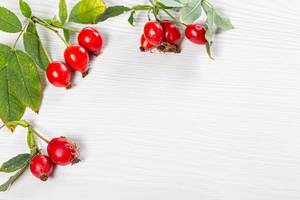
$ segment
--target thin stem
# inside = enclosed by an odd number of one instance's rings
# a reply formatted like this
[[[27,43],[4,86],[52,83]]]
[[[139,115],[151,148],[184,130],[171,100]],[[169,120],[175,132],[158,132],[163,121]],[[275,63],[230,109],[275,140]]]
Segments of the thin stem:
[[[162,8],[162,9],[166,14],[172,18],[172,20],[175,20],[173,21],[178,22],[176,17],[174,16],[168,11],[166,9]]]
[[[45,47],[43,43],[41,43],[41,46],[43,50],[44,51],[48,61],[50,64],[52,61],[52,60],[48,53],[48,52],[45,48]],[[34,22],[33,19],[32,21]]]
[[[152,6],[155,6],[153,0],[149,0],[150,4],[152,4]]]
[[[76,32],[79,33],[80,31],[81,30],[71,28],[71,27],[66,26],[62,25],[64,26],[59,26],[51,23],[50,25],[48,22],[49,25],[55,28],[66,30],[68,30],[72,32]]]
[[[54,32],[56,33],[59,38],[63,41],[66,46],[66,47],[70,46],[70,45],[60,33],[56,30]]]
[[[147,13],[148,21],[151,21],[150,12],[151,12],[153,8],[149,9]]]
[[[158,14],[159,10],[157,6],[156,7],[156,3],[152,0],[149,0],[150,4],[154,7],[152,9],[154,17],[155,17],[156,21],[159,21]]]
[[[51,25],[46,21],[37,17],[33,16],[32,19],[35,23],[37,23],[54,32],[64,43],[68,48],[69,44],[65,39],[59,32],[59,31],[52,27],[54,26]]]
[[[154,6],[153,10],[153,14],[157,22],[158,20],[159,22],[158,13],[159,11],[156,6],[155,8]]]
[[[178,19],[167,10],[163,8],[160,8],[169,16],[170,16],[175,23],[181,24],[185,26],[188,26],[186,24],[182,22],[177,20]]]
[[[3,124],[0,128],[1,129],[5,127],[5,124]]]
[[[51,142],[43,136],[31,127],[30,127],[33,133],[42,140],[46,143],[47,143]]]
[[[68,30],[72,32],[74,32],[79,33],[80,31],[81,30],[71,28],[69,27],[63,26],[61,27],[56,27],[58,28]]]
[[[27,18],[26,23],[22,29],[20,33],[14,43],[12,47],[12,49],[15,49],[18,42],[21,37],[25,31],[29,23],[29,18],[28,20]]]
[[[43,50],[44,51],[46,56],[49,63],[52,63],[52,59],[49,55],[47,50],[45,49],[44,44],[41,44],[41,46]]]
[[[206,3],[210,8],[214,8],[214,7],[209,1],[205,0],[203,0],[205,3],[206,1]]]

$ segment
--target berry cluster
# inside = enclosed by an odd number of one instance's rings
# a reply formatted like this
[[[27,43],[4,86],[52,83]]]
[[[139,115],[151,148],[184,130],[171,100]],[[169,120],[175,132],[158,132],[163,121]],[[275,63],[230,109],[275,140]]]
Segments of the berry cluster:
[[[30,149],[30,153],[26,153],[20,154],[3,163],[0,167],[0,171],[9,173],[15,171],[19,170],[17,174],[20,172],[22,173],[29,167],[32,174],[36,177],[45,182],[53,172],[55,165],[63,166],[80,162],[80,158],[79,149],[75,143],[69,139],[63,136],[54,138],[49,141],[46,137],[35,130],[26,120],[20,120],[16,121],[9,122],[2,126],[0,128],[1,129],[6,126],[10,131],[14,131],[17,126],[20,126],[28,130],[27,137],[27,145]],[[47,145],[47,155],[42,153],[41,149],[39,147],[37,138],[48,144]],[[4,191],[12,184],[9,180],[0,186],[0,191]]]
[[[140,50],[144,52],[155,48],[159,51],[164,52],[170,52],[179,53],[181,52],[180,45],[182,41],[182,37],[179,26],[175,23],[168,20],[163,20],[159,21],[150,21],[146,23],[144,27],[144,31],[141,37],[140,42],[141,43]],[[196,44],[202,45],[206,45],[207,41],[205,37],[206,29],[204,25],[200,24],[196,24],[192,23],[194,24],[185,25],[185,37],[192,42]]]
[[[37,177],[43,181],[46,181],[51,174],[53,173],[54,165],[59,165],[63,166],[71,164],[74,164],[80,161],[79,156],[79,152],[76,144],[70,140],[65,137],[60,137],[52,139],[48,144],[47,149],[47,151],[49,156],[43,154],[39,154],[34,157],[31,161],[30,166],[30,170],[32,174],[36,177]]]
[[[67,47],[64,52],[65,63],[60,61],[51,62],[48,66],[46,70],[46,74],[49,82],[57,87],[61,87],[70,88],[71,84],[72,70],[82,73],[83,78],[88,74],[89,66],[89,53],[92,55],[98,56],[101,52],[103,45],[103,40],[101,34],[97,30],[93,28],[88,27],[81,30],[78,36],[78,44],[74,44]]]

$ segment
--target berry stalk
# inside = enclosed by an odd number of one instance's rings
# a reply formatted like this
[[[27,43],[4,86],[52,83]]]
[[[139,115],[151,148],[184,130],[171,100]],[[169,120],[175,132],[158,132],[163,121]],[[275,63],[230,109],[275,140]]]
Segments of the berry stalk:
[[[69,44],[70,45],[65,39],[59,32],[58,30],[46,21],[37,17],[34,16],[32,17],[31,18],[33,22],[38,24],[54,32],[68,48]]]
[[[24,33],[29,23],[29,20],[27,19],[24,26],[19,34],[12,47],[12,49],[15,49],[18,42],[21,37]]]
[[[50,141],[44,136],[39,133],[30,126],[31,129],[34,134],[35,135],[46,143],[48,144]]]

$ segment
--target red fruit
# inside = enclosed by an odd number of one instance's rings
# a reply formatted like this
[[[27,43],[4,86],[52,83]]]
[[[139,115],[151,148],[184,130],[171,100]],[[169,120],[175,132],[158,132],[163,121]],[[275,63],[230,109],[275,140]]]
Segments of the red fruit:
[[[95,55],[99,55],[102,49],[103,45],[103,40],[101,35],[96,29],[89,27],[82,29],[78,36],[78,40],[79,44],[83,47],[89,52]]]
[[[169,43],[169,44],[178,45],[181,41],[181,34],[179,29],[176,24],[171,22],[168,20],[164,20],[160,21],[160,23],[163,28],[164,33],[164,37],[163,41]]]
[[[152,49],[154,46],[149,43],[148,40],[147,41],[144,35],[145,34],[142,34],[140,41],[141,44],[140,49],[140,50],[144,52],[145,51]]]
[[[50,158],[53,162],[54,163],[58,165],[63,165],[74,164],[80,161],[79,156],[79,152],[75,143],[69,140],[65,137],[59,137],[51,140],[48,145],[47,150],[48,154]]]
[[[207,42],[206,37],[205,39],[206,29],[203,25],[199,24],[190,24],[186,27],[185,32],[185,36],[192,42],[201,45],[205,45]]]
[[[155,21],[149,21],[151,22],[147,22],[144,27],[144,35],[146,39],[151,45],[155,46],[159,46],[163,41],[163,29],[159,22]]]
[[[88,71],[89,57],[88,52],[82,46],[78,45],[71,45],[65,50],[64,55],[65,60],[67,63],[73,70],[81,72],[83,75],[84,76],[86,75]]]
[[[40,180],[45,181],[46,181],[51,174],[52,174],[54,166],[52,162],[49,158],[48,156],[42,155],[36,155],[32,160],[30,164],[30,170],[32,174],[36,177],[40,178]]]
[[[57,61],[49,64],[46,71],[47,78],[50,83],[57,87],[61,87],[70,88],[71,86],[71,70],[65,63]]]

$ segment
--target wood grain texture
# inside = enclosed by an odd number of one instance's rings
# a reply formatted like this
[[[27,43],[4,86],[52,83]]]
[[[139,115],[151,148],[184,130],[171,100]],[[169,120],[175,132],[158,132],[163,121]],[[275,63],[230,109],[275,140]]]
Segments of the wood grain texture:
[[[104,33],[106,44],[104,53],[92,62],[90,75],[83,81],[78,74],[75,81],[77,86],[68,91],[56,89],[47,84],[41,111],[38,116],[28,111],[25,118],[33,122],[39,131],[51,137],[65,135],[75,139],[80,144],[83,160],[80,164],[70,167],[62,167],[56,168],[54,177],[45,184],[31,177],[29,171],[6,193],[0,195],[0,200],[16,200],[24,198],[34,200],[60,198],[79,199],[132,200],[259,200],[298,200],[300,196],[300,74],[300,31],[299,16],[300,4],[298,0],[281,1],[223,0],[213,1],[232,19],[236,29],[216,36],[214,49],[217,60],[212,61],[207,58],[204,49],[184,41],[182,54],[141,54],[138,50],[140,34],[145,16],[140,13],[135,29],[127,24],[127,16],[118,17],[95,26]],[[3,130],[0,136],[0,160],[4,160],[20,152],[26,151],[24,130],[18,129],[14,136]],[[57,14],[57,0],[29,0],[35,14],[45,17]],[[62,60],[63,45],[50,32],[40,29],[46,45],[54,59]],[[0,6],[6,6],[19,14],[17,0],[1,0]],[[127,4],[131,5],[145,2],[141,0],[113,0],[111,4]],[[13,43],[15,35],[0,33],[0,42]],[[1,174],[0,181],[4,181],[7,176]],[[76,3],[69,0],[68,5]]]

